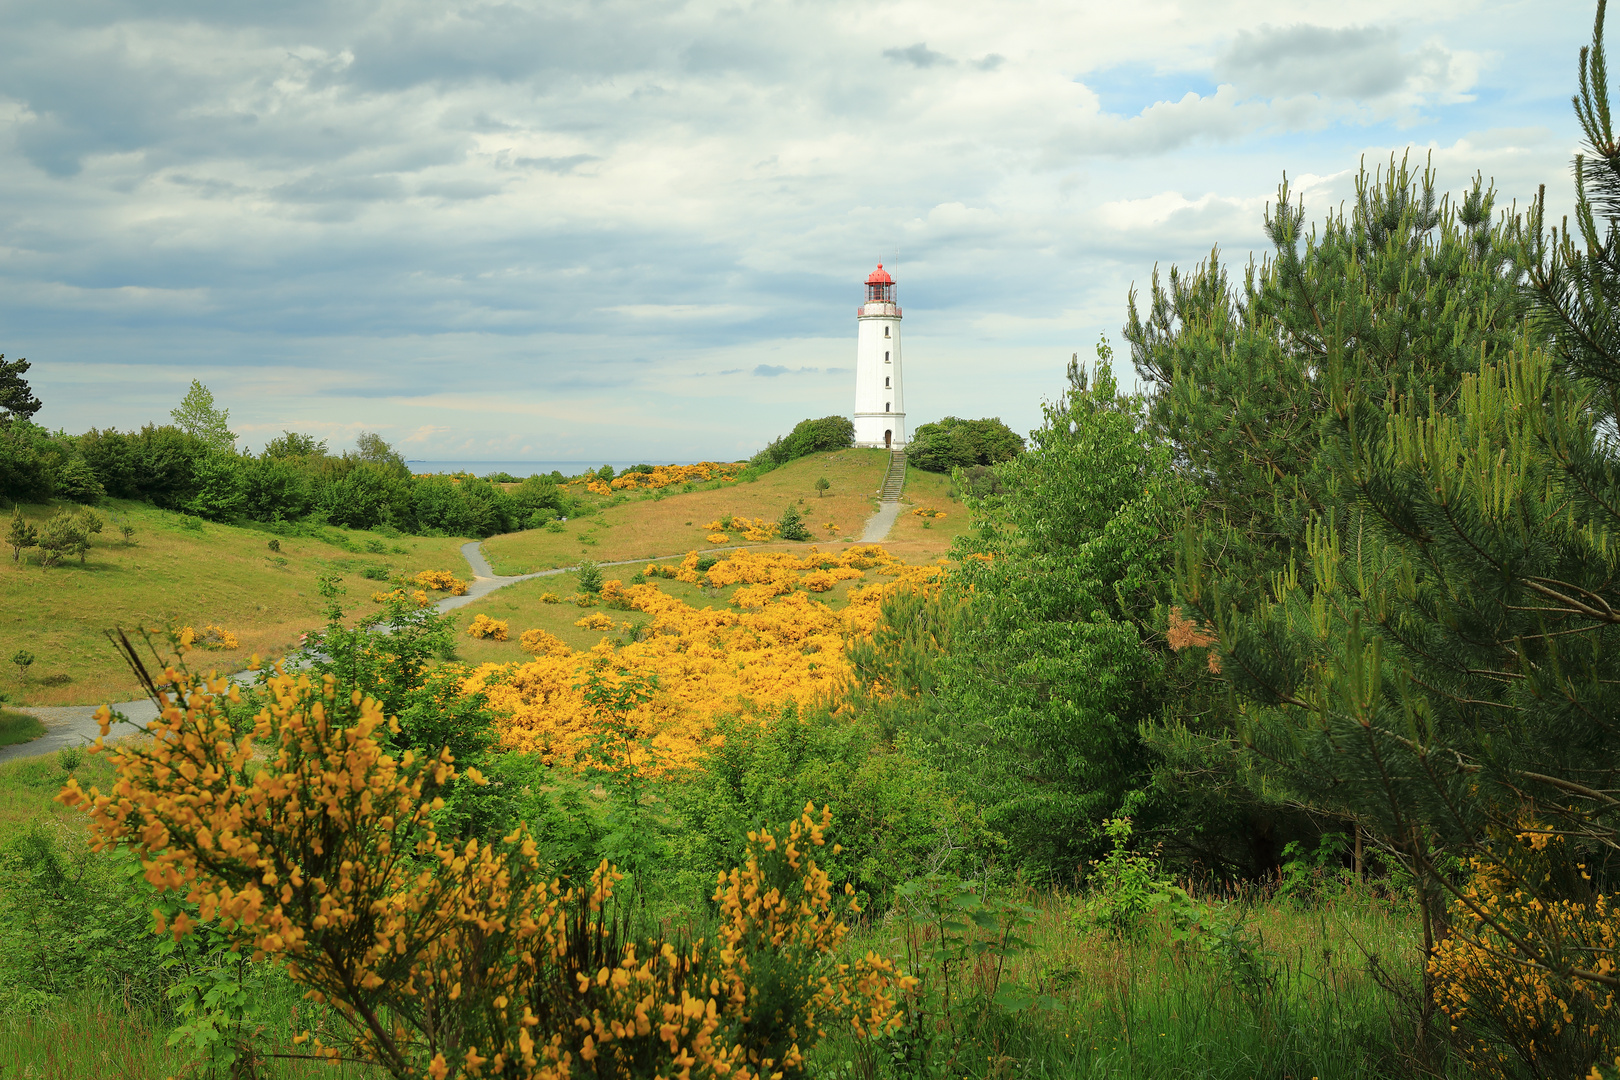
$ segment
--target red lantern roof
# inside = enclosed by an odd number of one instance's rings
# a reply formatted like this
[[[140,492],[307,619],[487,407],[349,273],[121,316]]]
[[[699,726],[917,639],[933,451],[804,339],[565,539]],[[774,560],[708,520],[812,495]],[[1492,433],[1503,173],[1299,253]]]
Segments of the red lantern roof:
[[[870,285],[875,284],[892,284],[894,279],[884,270],[880,261],[876,270],[866,279],[866,283]]]

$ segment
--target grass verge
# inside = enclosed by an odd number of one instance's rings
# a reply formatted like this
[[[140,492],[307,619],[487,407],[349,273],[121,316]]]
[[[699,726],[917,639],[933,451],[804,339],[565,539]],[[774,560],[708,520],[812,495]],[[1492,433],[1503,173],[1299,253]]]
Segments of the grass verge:
[[[8,710],[0,709],[0,746],[9,746],[32,741],[45,733],[45,727],[38,719],[30,715]]]

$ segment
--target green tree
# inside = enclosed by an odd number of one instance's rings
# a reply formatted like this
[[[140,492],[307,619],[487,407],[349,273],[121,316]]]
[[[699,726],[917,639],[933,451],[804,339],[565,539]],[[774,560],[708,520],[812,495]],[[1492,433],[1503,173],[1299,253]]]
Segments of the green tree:
[[[327,444],[325,440],[318,441],[312,436],[289,431],[284,431],[281,435],[267,443],[261,455],[263,459],[314,458],[325,456],[327,451]]]
[[[831,485],[830,481],[827,477],[823,476],[816,481],[814,487],[819,498],[823,497],[826,491],[830,489]]]
[[[411,473],[400,453],[375,432],[361,432],[356,441],[356,450],[353,455],[356,460],[379,468],[391,476],[402,479],[410,477]]]
[[[38,538],[38,529],[23,518],[21,507],[15,505],[10,521],[9,528],[5,542],[12,547],[14,563],[20,561],[20,554],[22,550],[36,546]]]
[[[89,543],[88,535],[81,520],[66,510],[59,510],[39,527],[37,542],[41,555],[41,566],[48,567],[56,565],[67,554],[82,553]]]
[[[14,419],[30,420],[43,404],[34,396],[29,385],[23,377],[32,365],[23,357],[13,361],[6,361],[0,353],[0,426],[9,425]]]
[[[1184,527],[1177,572],[1179,598],[1219,640],[1215,658],[1237,709],[1229,731],[1204,730],[1217,747],[1244,746],[1256,775],[1291,798],[1360,827],[1414,873],[1431,957],[1443,931],[1546,981],[1552,996],[1569,1001],[1587,979],[1613,987],[1614,946],[1584,932],[1581,917],[1550,934],[1534,913],[1562,904],[1587,913],[1605,883],[1599,860],[1620,841],[1620,805],[1607,790],[1620,749],[1620,688],[1608,673],[1620,639],[1615,544],[1620,468],[1610,434],[1620,370],[1605,295],[1620,290],[1616,150],[1602,93],[1601,10],[1594,50],[1583,57],[1581,114],[1597,167],[1579,167],[1581,237],[1545,240],[1507,215],[1492,223],[1492,196],[1478,181],[1457,201],[1436,198],[1432,174],[1395,167],[1377,183],[1362,175],[1355,206],[1308,238],[1285,196],[1268,224],[1277,251],[1234,292],[1214,261],[1154,292],[1151,313],[1129,327],[1139,371],[1155,386],[1155,417],[1176,444],[1178,464],[1204,494],[1204,509]],[[1545,1038],[1521,1071],[1538,1076],[1588,1070],[1586,1023]],[[1512,869],[1523,836],[1559,839],[1562,856],[1527,876]],[[1478,998],[1466,1025],[1477,1033],[1510,1021],[1518,1002]],[[1501,870],[1487,891],[1466,889],[1450,860],[1472,855]],[[1527,267],[1542,310],[1529,325],[1522,284]],[[1608,1017],[1594,1030],[1614,1045],[1620,1033]],[[1422,1004],[1435,1007],[1427,963]]]
[[[777,522],[779,533],[784,540],[797,541],[806,541],[813,538],[804,523],[804,512],[796,506],[790,505],[783,512]]]
[[[229,417],[228,410],[216,409],[213,393],[197,380],[193,378],[190,388],[178,407],[170,412],[176,427],[202,441],[215,451],[233,451],[236,436],[228,428]]]
[[[936,673],[918,658],[890,665],[895,689],[925,696],[941,719],[935,735],[945,760],[974,762],[966,789],[984,808],[986,822],[1007,837],[1018,860],[1056,876],[1069,877],[1083,859],[1101,850],[1100,822],[1136,807],[1150,781],[1152,759],[1138,731],[1165,706],[1178,662],[1154,628],[1158,607],[1168,593],[1174,528],[1190,495],[1170,467],[1170,447],[1148,426],[1145,400],[1120,392],[1112,373],[1110,351],[1104,342],[1093,377],[1072,366],[1068,391],[1050,405],[1028,451],[994,467],[1006,494],[971,499],[976,530],[956,545],[962,568],[953,586],[966,604],[955,619],[891,608],[886,621],[896,634],[931,625],[941,654]],[[857,668],[868,661],[856,650]]]
[[[79,503],[94,503],[107,493],[93,469],[83,456],[75,455],[67,459],[56,473],[55,488],[58,494]]]
[[[1025,449],[1025,440],[997,418],[969,420],[948,416],[936,422],[917,427],[907,448],[908,462],[925,471],[948,472],[957,467],[988,466],[1014,458]]]

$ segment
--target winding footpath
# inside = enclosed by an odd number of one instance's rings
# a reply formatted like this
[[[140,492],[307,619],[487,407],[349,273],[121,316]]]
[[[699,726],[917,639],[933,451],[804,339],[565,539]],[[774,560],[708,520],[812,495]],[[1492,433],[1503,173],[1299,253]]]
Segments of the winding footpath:
[[[10,706],[11,710],[37,717],[46,728],[45,734],[31,741],[0,748],[0,763],[16,758],[36,756],[51,753],[61,748],[89,745],[99,736],[99,726],[93,717],[100,706]],[[514,576],[497,576],[481,550],[481,541],[472,541],[462,545],[460,552],[474,574],[465,595],[448,597],[436,601],[435,606],[440,612],[462,607],[509,585],[536,578],[561,574],[573,568],[558,568]],[[867,523],[861,538],[862,543],[878,542],[886,538],[899,511],[899,502],[883,502]],[[111,708],[139,726],[158,716],[156,706],[148,699],[113,704]],[[663,556],[601,563],[605,567],[636,564],[682,556]],[[244,682],[252,678],[254,673],[244,672],[232,677]]]

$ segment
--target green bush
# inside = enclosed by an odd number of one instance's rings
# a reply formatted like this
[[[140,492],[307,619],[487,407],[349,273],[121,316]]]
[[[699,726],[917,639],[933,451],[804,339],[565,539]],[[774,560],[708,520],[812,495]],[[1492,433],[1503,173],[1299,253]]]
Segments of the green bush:
[[[1025,450],[1025,441],[998,418],[966,420],[948,416],[939,421],[917,426],[907,447],[907,462],[926,471],[946,473],[957,467],[990,466],[1016,457]]]
[[[750,460],[750,472],[759,473],[812,453],[836,451],[850,447],[854,440],[854,428],[852,420],[842,416],[830,416],[819,419],[807,419],[798,423],[789,434],[773,441]]]

